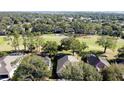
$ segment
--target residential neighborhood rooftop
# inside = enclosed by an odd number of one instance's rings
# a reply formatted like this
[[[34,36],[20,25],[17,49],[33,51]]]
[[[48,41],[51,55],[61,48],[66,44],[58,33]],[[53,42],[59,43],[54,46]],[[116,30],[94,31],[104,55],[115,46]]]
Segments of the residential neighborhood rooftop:
[[[58,60],[57,65],[57,72],[58,74],[62,72],[60,71],[69,63],[79,62],[79,61],[75,56],[67,55],[63,57]]]

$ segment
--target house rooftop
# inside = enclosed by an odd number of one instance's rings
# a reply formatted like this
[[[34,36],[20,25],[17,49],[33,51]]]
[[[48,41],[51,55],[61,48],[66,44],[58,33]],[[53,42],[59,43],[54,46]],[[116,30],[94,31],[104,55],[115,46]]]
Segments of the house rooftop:
[[[69,63],[79,62],[79,61],[76,57],[69,55],[67,55],[63,57],[58,60],[57,65],[57,73],[60,73],[64,66],[65,68],[65,64],[66,65]]]
[[[0,75],[4,75],[8,74],[14,69],[16,64],[14,65],[12,65],[12,61],[13,62],[17,59],[21,57],[23,55],[19,55],[13,56],[10,55],[5,57],[0,58]]]
[[[99,63],[101,62],[102,63],[106,66],[109,67],[110,65],[108,61],[107,61],[105,57],[97,57],[96,55],[92,54],[87,57],[88,61],[88,63],[94,66],[95,66]]]
[[[106,57],[99,57],[99,60],[108,67],[110,66],[109,62],[104,58]]]

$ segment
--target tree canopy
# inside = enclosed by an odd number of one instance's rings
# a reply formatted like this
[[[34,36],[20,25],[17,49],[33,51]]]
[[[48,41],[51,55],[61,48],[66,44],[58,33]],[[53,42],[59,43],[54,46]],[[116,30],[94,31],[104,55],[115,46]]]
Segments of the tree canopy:
[[[44,45],[44,51],[49,53],[50,56],[52,56],[56,54],[58,50],[58,44],[54,41],[47,41]]]
[[[99,38],[98,39],[96,42],[96,43],[104,48],[104,53],[105,53],[107,48],[114,49],[116,45],[117,41],[117,39],[112,37],[106,36],[101,36],[103,37]]]
[[[44,80],[44,78],[48,77],[48,79],[51,75],[51,71],[47,68],[49,67],[47,66],[42,58],[38,56],[34,55],[30,55],[30,56],[25,57],[22,61],[20,65],[16,71],[15,70],[14,77],[13,76],[12,80],[24,81],[28,80],[35,81]]]
[[[103,80],[108,81],[119,81],[123,80],[124,70],[124,66],[123,65],[113,64],[108,68],[104,69],[102,72],[103,76]]]
[[[102,80],[102,75],[98,72],[97,71],[94,67],[88,64],[82,62],[78,62],[76,63],[71,63],[66,66],[65,67],[60,74],[61,78],[68,80],[75,80],[73,81],[77,80],[81,81],[82,80],[89,81],[93,81]]]

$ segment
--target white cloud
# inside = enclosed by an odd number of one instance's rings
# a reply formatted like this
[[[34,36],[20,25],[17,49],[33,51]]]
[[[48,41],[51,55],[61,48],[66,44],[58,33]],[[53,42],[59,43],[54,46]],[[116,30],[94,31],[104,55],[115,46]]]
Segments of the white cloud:
[[[0,0],[0,11],[123,11],[124,9],[123,3],[124,1],[122,0]]]

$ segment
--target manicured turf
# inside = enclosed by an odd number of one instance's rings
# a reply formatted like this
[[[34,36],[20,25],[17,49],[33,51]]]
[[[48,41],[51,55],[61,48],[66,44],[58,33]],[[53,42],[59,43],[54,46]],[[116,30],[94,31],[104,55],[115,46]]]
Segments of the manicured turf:
[[[12,50],[12,47],[9,45],[8,44],[7,40],[6,42],[5,40],[5,36],[0,36],[0,51],[8,51]]]
[[[102,47],[99,46],[95,43],[100,36],[94,35],[92,36],[87,36],[77,37],[77,38],[80,42],[84,41],[82,42],[86,42],[89,47],[89,50],[93,50],[91,49],[96,50],[101,50]],[[43,37],[45,41],[55,41],[59,43],[60,43],[61,39],[65,38],[66,37],[68,36],[60,35],[50,34],[48,35],[42,35],[42,37]],[[123,46],[124,46],[124,40],[122,39],[118,39],[117,46],[117,48],[119,48]]]
[[[84,41],[82,42],[86,42],[89,47],[88,51],[89,50],[102,50],[102,47],[99,46],[95,43],[96,41],[100,36],[83,36],[81,37],[77,37],[77,38],[80,42]],[[60,43],[61,39],[68,37],[63,35],[49,34],[45,35],[47,34],[40,36],[44,38],[43,39],[46,41],[57,41],[55,42]],[[4,48],[7,48],[8,46],[12,47],[6,43],[9,43],[3,39],[6,38],[4,36],[0,36],[0,49],[1,47],[4,51]],[[119,48],[123,46],[124,46],[124,40],[120,39],[118,39],[117,46],[117,48]],[[19,41],[22,43],[22,40]],[[10,49],[9,47],[8,51]]]
[[[102,51],[105,49],[97,44],[96,43],[97,39],[101,37],[96,35],[95,35],[93,36],[88,36],[78,37],[77,39],[81,40],[79,41],[82,42],[82,41],[87,43],[88,47],[89,47],[86,51],[92,50],[97,51]],[[103,55],[106,55],[108,59],[114,59],[118,52],[117,53],[117,49],[123,46],[124,46],[124,40],[119,38],[117,42],[117,45],[115,49],[114,50],[108,49],[107,50],[105,54]]]
[[[55,34],[48,34],[40,36],[46,41],[56,41],[57,43],[61,43],[60,42],[62,39],[67,37],[67,36]]]
[[[81,43],[82,41],[87,43],[88,47],[89,47],[86,51],[92,50],[99,51],[103,51],[103,48],[100,46],[99,46],[95,43],[100,36],[95,35],[93,36],[85,36],[77,37],[77,38]],[[47,34],[40,36],[44,39],[42,40],[49,41],[56,41],[59,45],[61,40],[62,39],[67,37],[67,36],[55,34]],[[116,55],[117,53],[117,49],[123,46],[124,46],[124,40],[120,39],[118,39],[117,46],[115,50],[113,51],[109,49],[107,49],[107,51],[106,56],[107,54],[110,58]],[[8,42],[4,40],[4,37],[2,36],[0,36],[0,51],[9,51],[13,49],[9,44],[8,46]],[[20,48],[23,48],[22,44],[22,40],[20,40],[21,44]]]
[[[0,39],[0,45],[4,43],[4,36],[1,36]]]

